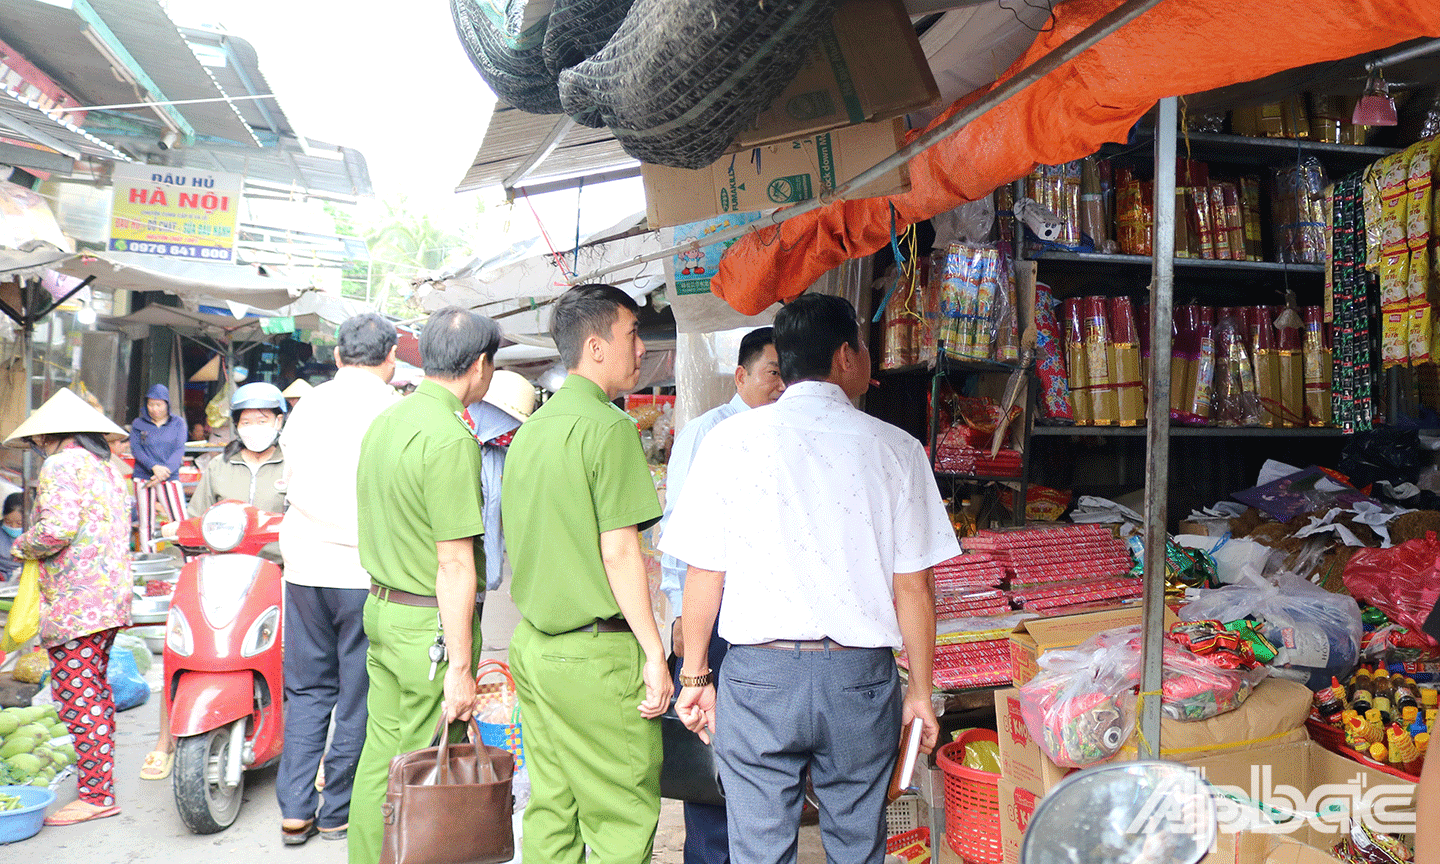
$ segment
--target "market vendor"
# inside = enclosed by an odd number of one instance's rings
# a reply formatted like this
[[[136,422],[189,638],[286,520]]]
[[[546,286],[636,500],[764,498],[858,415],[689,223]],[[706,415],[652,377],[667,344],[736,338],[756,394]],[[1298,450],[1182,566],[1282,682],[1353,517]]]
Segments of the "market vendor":
[[[146,392],[145,410],[131,423],[129,441],[134,464],[132,476],[139,519],[139,534],[141,551],[153,552],[158,529],[157,516],[171,523],[183,518],[187,504],[179,477],[186,441],[186,420],[171,413],[169,388],[165,385],[157,383]]]
[[[23,530],[23,492],[14,492],[4,498],[3,515],[0,519],[0,544],[0,585],[16,581],[20,568],[20,561],[12,556],[12,546],[14,539],[19,537]]]

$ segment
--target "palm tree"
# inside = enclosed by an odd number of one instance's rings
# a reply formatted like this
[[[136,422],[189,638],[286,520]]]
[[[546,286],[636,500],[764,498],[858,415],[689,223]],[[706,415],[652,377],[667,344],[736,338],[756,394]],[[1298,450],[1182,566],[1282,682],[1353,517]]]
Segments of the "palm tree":
[[[383,211],[373,219],[358,221],[353,217],[332,209],[338,234],[363,237],[369,250],[370,258],[368,295],[373,296],[376,310],[402,317],[412,317],[415,311],[411,304],[411,280],[419,274],[440,269],[446,260],[467,245],[466,236],[472,235],[471,226],[454,224],[461,221],[474,222],[484,211],[484,203],[477,200],[474,212],[466,219],[417,211],[403,195],[382,200]]]

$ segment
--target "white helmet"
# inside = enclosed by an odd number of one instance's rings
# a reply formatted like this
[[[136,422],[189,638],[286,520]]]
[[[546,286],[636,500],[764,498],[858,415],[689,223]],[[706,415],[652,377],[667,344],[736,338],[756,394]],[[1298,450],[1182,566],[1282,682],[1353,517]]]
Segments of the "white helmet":
[[[535,409],[536,393],[534,385],[521,375],[510,370],[497,370],[493,374],[489,387],[482,400],[500,409],[515,419],[523,423]]]

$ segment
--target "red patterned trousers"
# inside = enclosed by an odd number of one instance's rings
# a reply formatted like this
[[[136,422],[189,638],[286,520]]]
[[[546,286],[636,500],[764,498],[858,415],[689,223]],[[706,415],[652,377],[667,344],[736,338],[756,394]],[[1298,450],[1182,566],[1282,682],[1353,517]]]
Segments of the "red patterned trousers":
[[[115,708],[107,676],[109,651],[117,632],[114,628],[83,636],[49,648],[51,663],[51,690],[60,719],[68,728],[74,740],[79,774],[77,788],[79,799],[93,805],[109,808],[115,804],[113,777]]]

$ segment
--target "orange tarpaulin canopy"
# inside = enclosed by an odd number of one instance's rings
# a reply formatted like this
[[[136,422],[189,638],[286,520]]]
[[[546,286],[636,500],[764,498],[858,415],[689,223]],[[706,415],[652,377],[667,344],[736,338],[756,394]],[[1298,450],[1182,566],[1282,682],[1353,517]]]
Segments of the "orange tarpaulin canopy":
[[[1059,164],[1092,154],[1107,142],[1123,142],[1132,126],[1161,98],[1216,89],[1306,65],[1356,56],[1424,36],[1440,36],[1440,3],[1435,0],[1167,0],[1078,57],[909,162],[912,190],[896,196],[839,202],[744,237],[726,252],[711,290],[743,314],[756,314],[778,300],[789,300],[803,293],[818,277],[847,260],[871,254],[889,242],[893,202],[899,229],[955,208],[1029,173],[1038,164]],[[1007,72],[1005,78],[1027,67],[1120,4],[1119,0],[1068,0],[1055,6],[1056,21]],[[935,126],[984,93],[982,89],[962,98],[931,124]]]

